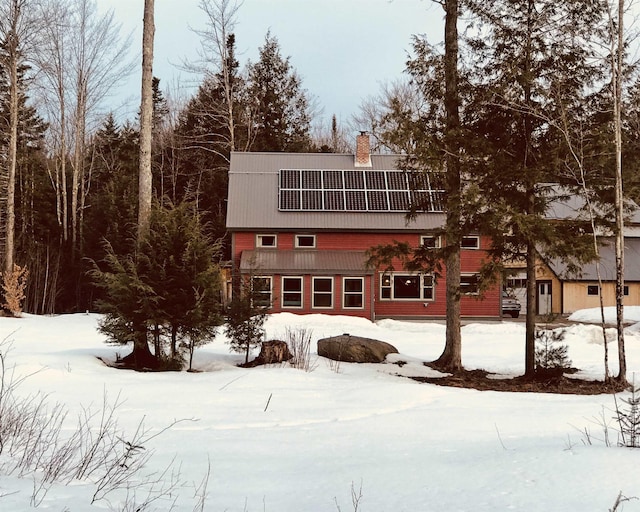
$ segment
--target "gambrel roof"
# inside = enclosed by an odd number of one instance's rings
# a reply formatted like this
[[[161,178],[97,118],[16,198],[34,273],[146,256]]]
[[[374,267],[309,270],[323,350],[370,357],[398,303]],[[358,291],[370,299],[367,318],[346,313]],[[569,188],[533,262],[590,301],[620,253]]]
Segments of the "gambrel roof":
[[[234,152],[231,156],[228,197],[227,228],[232,231],[310,230],[407,231],[421,232],[437,229],[444,224],[445,217],[441,210],[442,195],[432,184],[420,184],[420,194],[432,207],[432,211],[418,214],[416,221],[406,222],[406,201],[400,186],[399,155],[371,155],[371,167],[355,166],[354,154],[312,153],[264,153]],[[358,180],[364,183],[359,190]]]

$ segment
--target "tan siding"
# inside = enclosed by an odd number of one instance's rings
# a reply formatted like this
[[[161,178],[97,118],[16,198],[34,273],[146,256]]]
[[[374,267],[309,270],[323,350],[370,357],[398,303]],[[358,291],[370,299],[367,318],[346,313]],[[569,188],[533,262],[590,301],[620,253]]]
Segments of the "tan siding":
[[[580,309],[593,308],[598,308],[600,304],[598,295],[588,295],[587,290],[587,286],[597,286],[597,282],[566,282],[564,285],[564,313],[572,313]],[[640,283],[627,283],[629,290],[629,295],[624,297],[624,304],[628,306],[634,305],[640,305]],[[603,298],[605,307],[611,306],[615,306],[615,283],[603,283]]]

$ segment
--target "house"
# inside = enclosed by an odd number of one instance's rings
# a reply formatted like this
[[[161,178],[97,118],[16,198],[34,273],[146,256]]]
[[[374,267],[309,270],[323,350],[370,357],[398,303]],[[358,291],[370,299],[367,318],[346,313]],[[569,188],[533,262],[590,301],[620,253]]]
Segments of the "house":
[[[615,241],[611,233],[602,231],[598,233],[599,255],[599,266],[594,262],[583,265],[578,274],[570,271],[567,263],[557,259],[545,262],[539,261],[536,270],[536,297],[535,310],[538,315],[570,314],[581,309],[600,307],[600,288],[598,272],[600,276],[604,306],[616,306],[615,294],[616,272],[615,265]],[[625,266],[624,305],[640,305],[640,213],[635,205],[631,205],[631,210],[625,222],[624,254]],[[579,196],[565,196],[561,194],[562,199],[553,202],[547,214],[548,218],[556,220],[585,218],[584,202]],[[526,303],[526,271],[512,264],[510,274],[505,280],[506,287],[517,297],[524,307]]]
[[[231,235],[232,256],[236,276],[249,276],[260,285],[265,301],[272,303],[272,312],[319,313],[359,316],[373,320],[383,318],[426,319],[445,318],[445,276],[436,279],[431,274],[407,272],[396,261],[393,271],[366,267],[367,251],[371,247],[396,241],[434,246],[445,242],[435,235],[446,219],[442,209],[443,191],[426,175],[419,182],[408,185],[409,175],[400,168],[401,158],[396,155],[370,155],[369,135],[363,133],[357,137],[357,154],[314,154],[234,152],[230,157],[227,228]],[[480,298],[477,292],[476,275],[490,242],[483,237],[471,234],[464,237],[461,258],[462,286],[461,312],[464,317],[500,318],[500,288],[491,289]],[[412,195],[417,193],[428,207],[408,224],[406,217]]]

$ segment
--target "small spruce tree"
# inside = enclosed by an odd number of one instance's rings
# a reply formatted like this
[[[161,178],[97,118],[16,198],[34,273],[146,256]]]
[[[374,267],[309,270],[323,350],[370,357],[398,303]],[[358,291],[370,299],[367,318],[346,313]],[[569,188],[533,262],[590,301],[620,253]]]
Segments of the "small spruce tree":
[[[247,276],[241,282],[226,310],[226,318],[225,333],[230,339],[231,351],[245,354],[244,365],[248,364],[250,350],[260,344],[264,336],[263,326],[271,305],[265,304],[260,286],[261,281],[255,279],[251,276]]]

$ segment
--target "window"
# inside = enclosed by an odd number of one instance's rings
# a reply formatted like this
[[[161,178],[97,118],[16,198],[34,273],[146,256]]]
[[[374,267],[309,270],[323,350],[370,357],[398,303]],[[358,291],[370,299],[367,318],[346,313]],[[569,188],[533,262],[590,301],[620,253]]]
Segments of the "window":
[[[283,308],[302,308],[302,277],[282,277],[282,304]]]
[[[272,277],[252,277],[251,282],[253,297],[253,306],[266,307],[271,306],[272,300],[271,294],[272,286]]]
[[[360,277],[343,278],[343,308],[348,309],[362,309],[364,306],[364,278]]]
[[[587,294],[590,295],[599,295],[599,286],[597,285],[588,285],[587,288]]]
[[[316,239],[315,235],[295,235],[295,248],[316,248]]]
[[[623,288],[623,292],[624,296],[628,296],[629,294],[629,286],[625,285]]]
[[[441,246],[441,238],[438,236],[422,236],[421,239],[421,245],[427,248],[440,248]]]
[[[329,277],[313,277],[312,280],[313,288],[312,307],[315,308],[322,309],[320,308],[328,309],[333,307],[333,278]]]
[[[480,240],[479,236],[463,236],[461,240],[461,248],[464,249],[479,249],[480,247]]]
[[[394,300],[434,300],[434,289],[433,278],[431,275],[417,274],[385,274],[381,276],[380,287],[380,295],[381,299]]]
[[[256,237],[256,246],[260,248],[273,248],[277,247],[277,235],[273,234],[258,234]]]
[[[460,280],[460,290],[462,294],[471,295],[477,295],[479,292],[479,276],[476,274],[468,274],[466,275],[462,274]]]

